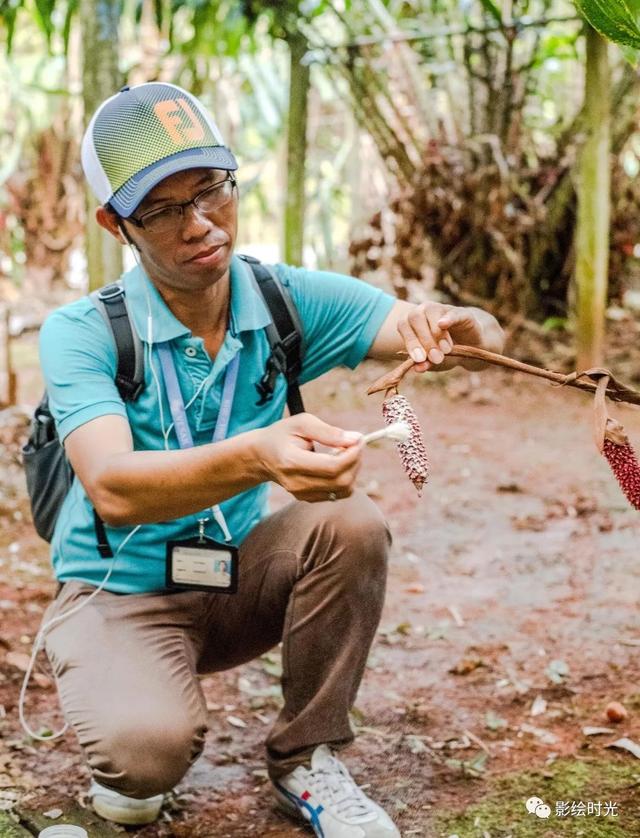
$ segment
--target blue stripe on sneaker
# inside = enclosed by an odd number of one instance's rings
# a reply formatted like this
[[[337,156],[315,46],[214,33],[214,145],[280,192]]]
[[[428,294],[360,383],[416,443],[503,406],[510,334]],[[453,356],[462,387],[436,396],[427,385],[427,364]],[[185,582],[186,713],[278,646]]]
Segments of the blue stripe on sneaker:
[[[300,809],[305,809],[309,814],[310,818],[309,822],[318,838],[325,838],[324,832],[319,820],[319,816],[324,810],[323,806],[314,807],[306,801],[288,790],[278,783],[276,783],[277,788],[295,805]]]

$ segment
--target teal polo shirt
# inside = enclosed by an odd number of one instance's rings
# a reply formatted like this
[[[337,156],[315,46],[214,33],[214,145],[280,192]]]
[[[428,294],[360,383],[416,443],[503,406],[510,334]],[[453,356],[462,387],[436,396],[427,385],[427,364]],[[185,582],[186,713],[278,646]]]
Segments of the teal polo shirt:
[[[169,341],[183,397],[195,446],[210,443],[218,414],[225,371],[232,358],[240,353],[239,372],[227,438],[281,420],[286,404],[286,381],[279,375],[272,400],[259,407],[255,386],[264,372],[270,350],[265,328],[271,317],[245,262],[234,256],[230,273],[230,323],[221,347],[212,363],[201,340],[176,318],[139,265],[121,277],[135,327],[145,348],[145,389],[135,402],[122,402],[114,381],[117,362],[113,336],[87,296],[54,311],[46,320],[40,332],[40,358],[51,408],[61,440],[81,425],[103,415],[114,414],[129,419],[135,450],[178,449],[155,343]],[[278,264],[274,268],[296,304],[304,332],[304,355],[300,384],[312,380],[339,365],[355,368],[365,357],[379,329],[396,300],[390,294],[352,277]],[[210,517],[204,532],[220,542],[225,538],[208,510],[170,521],[143,525],[126,543],[115,559],[103,560],[97,552],[92,506],[80,481],[75,479],[56,523],[51,551],[55,577],[62,581],[76,579],[98,586],[113,562],[113,571],[105,587],[113,592],[132,593],[159,591],[165,588],[165,542],[197,535],[199,517]],[[239,546],[251,530],[268,512],[268,484],[261,484],[220,503],[235,546]],[[114,553],[134,527],[105,527]],[[152,345],[148,341],[148,313],[152,318]],[[149,360],[149,351],[159,383],[158,389]]]

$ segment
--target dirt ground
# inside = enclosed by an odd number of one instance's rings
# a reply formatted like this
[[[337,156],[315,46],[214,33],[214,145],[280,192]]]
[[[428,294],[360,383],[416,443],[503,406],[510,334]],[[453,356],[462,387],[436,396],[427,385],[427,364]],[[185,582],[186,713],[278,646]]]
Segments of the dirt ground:
[[[431,460],[432,474],[421,499],[403,473],[392,444],[367,449],[359,483],[381,507],[394,533],[387,598],[382,621],[353,713],[356,741],[341,755],[355,777],[395,817],[403,836],[482,838],[578,836],[640,836],[640,761],[628,751],[605,747],[623,737],[640,742],[640,696],[638,654],[640,639],[638,546],[640,514],[629,507],[592,440],[590,397],[515,373],[494,369],[480,373],[454,372],[409,377],[403,389],[421,419]],[[277,838],[310,833],[273,809],[264,768],[262,743],[279,706],[278,650],[241,668],[202,680],[211,713],[206,751],[174,791],[158,824],[134,831],[141,838],[237,838],[253,835]],[[28,808],[49,811],[83,799],[90,777],[72,732],[49,744],[26,738],[19,726],[17,704],[25,658],[53,589],[45,544],[32,532],[10,444],[6,450],[0,530],[0,810]],[[372,430],[380,426],[381,396],[365,397],[366,385],[384,369],[371,363],[354,372],[340,369],[304,388],[307,409],[342,427]],[[35,729],[59,729],[62,720],[43,654],[38,683],[32,682],[27,697],[28,718]],[[615,406],[611,409],[640,449],[640,409]],[[618,725],[606,721],[602,712],[610,700],[622,701],[630,716]],[[525,801],[536,795],[552,808],[548,820],[527,812]],[[290,499],[279,488],[274,493],[273,508]],[[586,726],[610,728],[610,732],[585,736]]]

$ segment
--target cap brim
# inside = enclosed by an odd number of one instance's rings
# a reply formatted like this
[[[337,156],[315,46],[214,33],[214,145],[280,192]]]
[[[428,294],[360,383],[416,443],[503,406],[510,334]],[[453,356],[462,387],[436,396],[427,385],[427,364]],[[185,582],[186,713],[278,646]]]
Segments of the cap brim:
[[[167,177],[178,172],[196,168],[211,168],[234,171],[238,168],[237,162],[230,150],[223,146],[217,146],[195,149],[188,149],[177,153],[155,163],[138,173],[117,190],[109,200],[109,203],[121,217],[128,218],[134,211],[148,193],[159,183]]]

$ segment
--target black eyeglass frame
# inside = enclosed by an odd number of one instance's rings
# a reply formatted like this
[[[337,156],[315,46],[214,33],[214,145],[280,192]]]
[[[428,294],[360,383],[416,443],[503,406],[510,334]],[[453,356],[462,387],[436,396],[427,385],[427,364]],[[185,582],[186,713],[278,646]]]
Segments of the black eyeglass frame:
[[[144,222],[145,217],[171,209],[180,208],[180,219],[184,219],[185,209],[192,205],[199,209],[197,202],[203,195],[223,185],[229,181],[232,186],[232,190],[237,187],[237,182],[233,174],[230,171],[224,179],[214,184],[210,184],[198,193],[191,199],[187,201],[178,203],[173,203],[144,213],[138,218],[132,215],[125,219],[139,228],[149,231]]]

